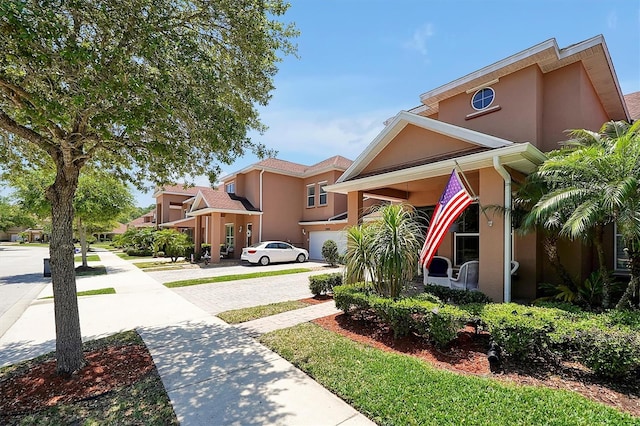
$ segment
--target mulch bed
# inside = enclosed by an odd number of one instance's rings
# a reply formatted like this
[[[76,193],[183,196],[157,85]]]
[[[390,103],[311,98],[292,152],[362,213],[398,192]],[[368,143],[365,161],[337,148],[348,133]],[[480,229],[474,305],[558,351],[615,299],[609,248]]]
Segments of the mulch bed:
[[[33,412],[62,403],[70,403],[97,397],[113,390],[136,382],[154,370],[153,360],[146,347],[141,345],[125,345],[108,347],[91,352],[85,352],[86,366],[68,378],[55,374],[56,363],[54,359],[34,364],[14,374],[10,372],[0,384],[0,412],[7,415]]]
[[[364,320],[343,314],[336,314],[312,321],[324,328],[347,337],[353,340],[379,349],[413,356],[428,362],[438,368],[458,373],[480,376],[523,385],[543,386],[577,392],[588,398],[640,417],[640,379],[637,375],[624,382],[607,381],[594,376],[591,371],[576,363],[563,363],[553,364],[542,362],[531,362],[525,365],[505,361],[499,370],[492,369],[487,358],[490,339],[488,333],[481,331],[477,334],[474,327],[468,326],[459,332],[458,338],[441,351],[421,338],[414,335],[394,339],[392,330],[386,325],[378,322],[371,318]]]

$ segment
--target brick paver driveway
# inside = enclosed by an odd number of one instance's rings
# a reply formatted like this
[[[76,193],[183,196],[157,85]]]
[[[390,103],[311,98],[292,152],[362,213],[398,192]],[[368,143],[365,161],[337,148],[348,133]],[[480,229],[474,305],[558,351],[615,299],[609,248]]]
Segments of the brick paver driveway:
[[[315,269],[310,272],[251,279],[173,288],[172,290],[200,308],[214,315],[224,311],[262,305],[284,301],[303,299],[312,296],[309,287],[309,276],[314,275],[341,271],[341,269],[327,267],[325,263],[311,262],[301,263],[261,266],[248,266],[244,265],[167,271],[147,272],[150,276],[162,283],[186,279],[248,273],[279,269],[306,268]]]

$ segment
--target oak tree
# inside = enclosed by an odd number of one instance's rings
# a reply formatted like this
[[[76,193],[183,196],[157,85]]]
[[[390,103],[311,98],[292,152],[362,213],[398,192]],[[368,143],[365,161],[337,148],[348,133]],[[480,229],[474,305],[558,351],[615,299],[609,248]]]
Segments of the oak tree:
[[[215,175],[220,163],[230,163],[248,150],[260,156],[268,152],[267,147],[248,138],[249,130],[263,131],[257,108],[268,103],[278,62],[282,55],[296,53],[291,39],[297,35],[294,25],[280,20],[289,6],[280,0],[3,0],[0,5],[0,164],[12,173],[19,173],[24,165],[41,166],[47,159],[55,164],[55,181],[45,190],[52,209],[50,258],[55,306],[57,369],[59,373],[68,374],[83,366],[81,338],[74,273],[72,231],[73,201],[81,171],[89,164],[141,185],[145,182],[166,183],[201,174]]]

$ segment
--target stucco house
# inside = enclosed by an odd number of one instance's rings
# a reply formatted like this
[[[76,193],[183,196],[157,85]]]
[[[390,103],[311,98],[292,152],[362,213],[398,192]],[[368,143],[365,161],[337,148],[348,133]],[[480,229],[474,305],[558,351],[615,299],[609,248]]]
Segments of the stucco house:
[[[536,282],[554,282],[554,277],[542,250],[540,235],[530,234],[523,236],[513,233],[510,216],[493,212],[482,213],[482,207],[493,205],[510,207],[513,190],[546,159],[545,152],[558,148],[558,142],[568,138],[564,130],[582,128],[597,130],[608,120],[631,120],[604,38],[597,36],[564,48],[558,46],[555,39],[550,39],[420,95],[421,104],[388,120],[386,126],[334,184],[325,188],[330,194],[347,196],[347,224],[354,225],[361,222],[364,214],[363,201],[371,195],[408,203],[427,212],[436,204],[454,167],[463,172],[479,201],[466,210],[456,227],[449,231],[437,254],[450,258],[456,267],[468,260],[479,260],[479,289],[496,301],[530,300],[536,297]],[[571,274],[585,278],[593,268],[595,257],[591,248],[578,243],[564,242],[561,246],[562,258]],[[611,268],[617,267],[621,248],[616,245],[615,228],[608,229],[608,256]],[[520,263],[518,280],[513,280],[511,274],[511,259]]]
[[[211,256],[213,261],[219,260],[220,249],[226,252],[232,246],[234,251],[227,256],[238,259],[243,248],[257,242],[269,240],[281,240],[309,250],[311,259],[321,259],[321,246],[328,239],[332,239],[345,248],[344,229],[346,225],[347,195],[327,192],[324,188],[335,183],[353,162],[348,159],[337,155],[310,166],[273,158],[267,158],[222,178],[219,186],[215,189],[201,186],[185,187],[178,185],[162,187],[155,191],[157,227],[178,229],[190,234],[197,248],[203,243],[211,244]],[[373,204],[376,200],[366,200],[365,205]]]

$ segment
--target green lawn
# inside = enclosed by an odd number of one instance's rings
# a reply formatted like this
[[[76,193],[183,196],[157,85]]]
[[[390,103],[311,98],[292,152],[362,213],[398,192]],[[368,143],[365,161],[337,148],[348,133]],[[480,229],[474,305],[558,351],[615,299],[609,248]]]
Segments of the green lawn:
[[[168,282],[164,284],[167,287],[171,288],[188,286],[204,284],[239,280],[265,277],[283,275],[306,272],[310,272],[312,269],[304,268],[294,268],[294,269],[259,272],[244,274],[229,275],[196,279]]]
[[[100,261],[100,259],[99,255],[95,254],[94,254],[89,255],[88,253],[87,258],[87,262],[98,261]],[[80,262],[82,261],[82,257],[81,255],[77,255],[74,257],[74,261],[76,262]]]
[[[85,270],[80,269],[80,270],[76,269],[76,275],[77,277],[84,276],[88,276],[103,275],[107,273],[105,267],[101,265],[98,265],[94,266],[89,267],[89,269]]]
[[[115,289],[110,287],[111,288],[106,288],[77,292],[77,296],[90,296],[95,295],[112,294],[116,294],[116,293]],[[45,297],[40,299],[51,299],[54,297],[52,296],[49,296]]]
[[[160,378],[155,370],[133,384],[119,388],[88,400],[61,404],[37,412],[14,415],[10,415],[0,412],[0,424],[23,425],[146,425],[178,425],[177,419]],[[113,345],[127,345],[131,344],[144,345],[142,340],[135,331],[128,331],[105,338],[84,343],[84,350],[98,350]],[[55,359],[55,352],[8,367],[0,368],[0,382],[25,369],[40,362]]]
[[[461,375],[436,369],[427,363],[410,356],[386,352],[363,345],[310,323],[306,323],[294,327],[265,334],[259,339],[262,343],[274,350],[378,424],[385,425],[571,425],[639,425],[640,420],[607,406],[590,401],[576,393],[541,387],[510,385],[492,379]]]
[[[299,301],[287,301],[283,302],[275,303],[248,308],[226,311],[218,314],[217,316],[221,319],[230,324],[236,324],[253,320],[285,312],[302,308],[309,306],[309,304]]]
[[[181,269],[185,265],[191,265],[187,260],[180,260],[176,262],[166,261],[155,261],[143,262],[135,262],[134,265],[141,269],[160,268]]]
[[[130,256],[126,253],[122,252],[118,253],[116,253],[116,255],[125,260],[150,260],[155,259],[151,256]]]

